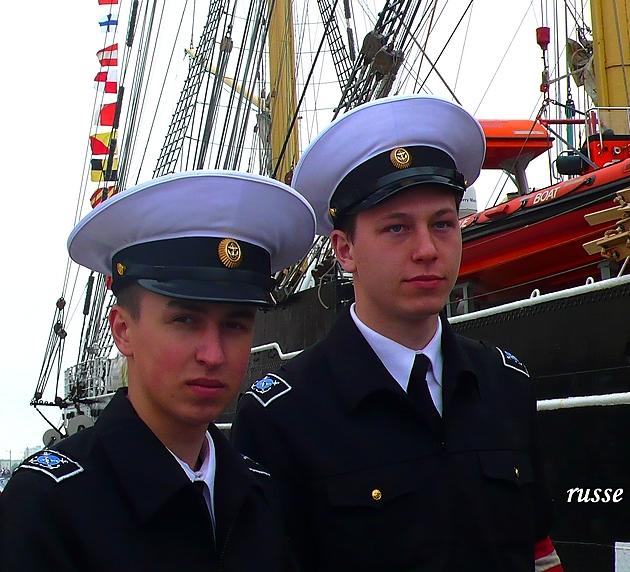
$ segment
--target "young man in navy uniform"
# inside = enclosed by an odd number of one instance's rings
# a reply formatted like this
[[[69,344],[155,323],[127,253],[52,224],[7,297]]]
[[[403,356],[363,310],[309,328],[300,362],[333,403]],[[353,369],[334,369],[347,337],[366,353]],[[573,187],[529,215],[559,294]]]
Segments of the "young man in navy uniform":
[[[272,273],[301,259],[312,243],[316,221],[308,203],[290,187],[263,177],[228,171],[197,171],[162,177],[128,190],[102,204],[83,219],[69,236],[69,255],[81,265],[113,276],[112,289],[119,299],[108,317],[114,341],[128,363],[128,387],[117,392],[92,428],[86,429],[25,460],[0,496],[0,561],[5,572],[28,570],[81,571],[283,571],[291,565],[283,532],[269,499],[269,474],[260,466],[236,453],[212,422],[236,394],[245,375],[251,346],[256,308],[271,304]]]
[[[559,570],[559,563],[549,539],[550,507],[544,484],[537,436],[534,388],[525,366],[509,352],[455,335],[441,314],[458,274],[463,247],[457,212],[464,190],[478,177],[485,154],[485,138],[479,123],[458,105],[436,98],[415,96],[383,99],[356,108],[329,125],[306,150],[295,169],[292,185],[312,203],[318,219],[318,234],[329,234],[340,266],[354,278],[355,304],[342,315],[326,339],[251,386],[241,399],[232,439],[241,452],[266,465],[281,485],[284,517],[303,571],[437,571],[532,572],[536,570]]]

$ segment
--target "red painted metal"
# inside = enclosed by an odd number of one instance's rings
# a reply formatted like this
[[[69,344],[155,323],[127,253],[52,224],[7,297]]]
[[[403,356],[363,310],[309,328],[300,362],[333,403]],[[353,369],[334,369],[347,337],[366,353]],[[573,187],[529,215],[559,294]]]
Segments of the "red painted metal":
[[[582,284],[588,276],[598,277],[597,265],[602,259],[588,255],[582,247],[584,243],[601,236],[611,223],[590,227],[583,215],[614,206],[613,197],[622,184],[614,186],[615,182],[630,179],[630,160],[625,160],[547,188],[541,189],[479,213],[461,219],[464,242],[462,263],[458,280],[473,283],[473,295],[477,296],[478,307],[486,307],[525,297],[536,287],[544,293]],[[486,231],[482,236],[471,238],[476,229]],[[511,217],[523,217],[509,229]],[[561,210],[556,206],[561,200],[563,205]],[[588,199],[583,198],[588,192]]]
[[[480,122],[486,138],[486,156],[482,167],[486,169],[504,169],[512,172],[516,161],[524,167],[534,158],[550,149],[553,143],[553,139],[546,128],[537,121],[527,120],[482,120]]]
[[[550,28],[544,26],[536,29],[536,39],[538,44],[544,52],[546,51],[550,42]]]

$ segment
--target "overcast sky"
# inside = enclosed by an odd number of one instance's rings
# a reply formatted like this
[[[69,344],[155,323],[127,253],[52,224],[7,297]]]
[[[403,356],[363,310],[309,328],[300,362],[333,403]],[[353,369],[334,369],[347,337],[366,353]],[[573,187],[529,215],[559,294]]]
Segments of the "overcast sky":
[[[99,68],[95,54],[104,44],[96,22],[105,11],[95,0],[52,2],[40,1],[10,3],[5,6],[3,32],[0,36],[0,48],[3,55],[2,86],[3,135],[0,139],[2,170],[0,221],[3,278],[0,288],[2,326],[0,333],[0,458],[20,457],[25,447],[41,445],[41,437],[47,426],[29,403],[34,392],[53,318],[55,301],[60,296],[67,259],[66,239],[72,227],[85,164],[88,136],[91,131],[94,97],[93,78]],[[512,48],[511,56],[521,55],[520,63],[492,89],[502,92],[501,97],[489,96],[479,110],[479,117],[528,117],[535,106],[540,75],[540,52],[535,43],[535,27],[539,23],[532,11],[527,17],[520,33],[520,44]],[[476,95],[465,91],[468,106],[479,101],[489,73],[496,65],[531,1],[521,0],[505,3],[492,0],[477,0],[475,22],[487,22],[486,42],[468,49],[460,82],[469,81],[478,73],[486,79],[473,86]],[[68,341],[65,368],[76,360],[76,337]],[[482,202],[489,191],[476,184]],[[47,409],[53,420],[58,422],[59,414],[53,409]],[[505,22],[505,26],[496,26],[497,21]]]

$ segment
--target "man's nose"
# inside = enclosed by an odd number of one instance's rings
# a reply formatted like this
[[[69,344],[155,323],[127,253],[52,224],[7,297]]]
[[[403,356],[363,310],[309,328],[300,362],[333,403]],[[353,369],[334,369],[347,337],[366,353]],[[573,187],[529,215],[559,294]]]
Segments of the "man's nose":
[[[216,367],[225,363],[224,340],[220,333],[219,328],[213,325],[206,328],[203,332],[199,339],[196,347],[195,356],[198,362],[208,367]]]
[[[433,260],[437,258],[438,252],[432,232],[428,225],[417,225],[414,238],[414,245],[412,251],[412,256],[413,260],[418,261]]]

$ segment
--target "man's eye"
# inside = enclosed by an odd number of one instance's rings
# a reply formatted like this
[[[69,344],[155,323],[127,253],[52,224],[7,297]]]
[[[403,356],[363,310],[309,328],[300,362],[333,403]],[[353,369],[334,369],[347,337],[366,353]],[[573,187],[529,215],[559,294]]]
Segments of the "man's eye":
[[[387,228],[388,232],[395,233],[399,233],[403,231],[405,227],[401,224],[393,224],[395,225],[391,225]]]
[[[455,224],[454,222],[450,220],[445,220],[441,221],[437,221],[434,226],[439,229],[443,229],[452,228],[456,225]]]
[[[178,315],[173,318],[173,322],[185,324],[189,324],[193,322],[194,320],[192,316],[188,315]]]

